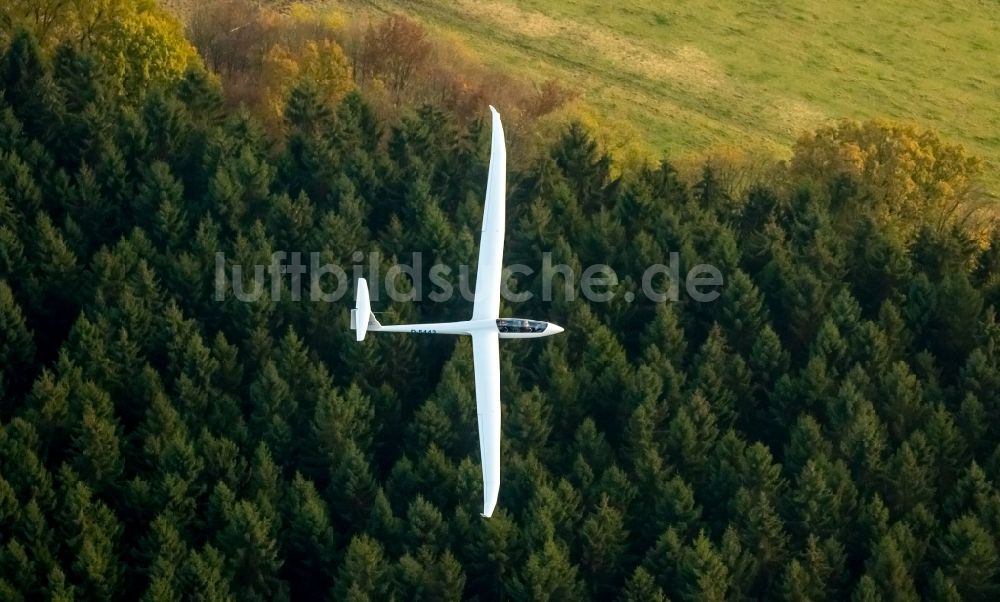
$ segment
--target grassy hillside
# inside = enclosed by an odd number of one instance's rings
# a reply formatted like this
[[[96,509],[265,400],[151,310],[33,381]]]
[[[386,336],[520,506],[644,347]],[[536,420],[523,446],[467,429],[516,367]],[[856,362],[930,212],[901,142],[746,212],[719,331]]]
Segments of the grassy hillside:
[[[1000,144],[1000,3],[984,0],[924,1],[871,3],[811,0],[796,3],[676,0],[668,3],[649,0],[611,3],[589,0],[554,2],[550,0],[379,0],[354,4],[354,10],[400,11],[460,37],[489,64],[506,66],[537,78],[556,76],[579,90],[584,100],[604,117],[636,128],[655,150],[676,157],[727,146],[784,153],[799,132],[838,117],[862,118],[887,117],[933,127],[992,163],[987,176],[996,189]]]

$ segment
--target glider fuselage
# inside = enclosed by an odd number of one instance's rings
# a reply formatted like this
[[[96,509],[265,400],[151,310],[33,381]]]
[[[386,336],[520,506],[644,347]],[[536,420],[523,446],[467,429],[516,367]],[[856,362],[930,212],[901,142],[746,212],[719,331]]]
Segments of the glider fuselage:
[[[438,334],[471,335],[475,332],[497,332],[500,338],[508,339],[519,338],[536,338],[548,336],[563,332],[563,328],[555,324],[549,322],[516,318],[500,318],[460,321],[456,322],[370,326],[369,331],[386,332],[397,332],[419,334]]]

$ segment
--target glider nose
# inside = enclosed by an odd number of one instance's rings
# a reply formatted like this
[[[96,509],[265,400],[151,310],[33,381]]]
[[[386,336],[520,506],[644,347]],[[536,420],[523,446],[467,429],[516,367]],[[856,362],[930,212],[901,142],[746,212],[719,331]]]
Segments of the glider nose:
[[[564,328],[553,323],[549,323],[546,329],[546,334],[552,335],[557,334],[564,332]]]

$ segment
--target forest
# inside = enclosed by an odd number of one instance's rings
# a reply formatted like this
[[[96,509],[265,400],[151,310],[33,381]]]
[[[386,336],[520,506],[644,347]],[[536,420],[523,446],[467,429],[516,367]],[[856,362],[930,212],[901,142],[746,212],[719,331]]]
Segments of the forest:
[[[279,295],[248,302],[214,297],[217,252],[231,265],[268,265],[274,252],[318,252],[329,263],[352,267],[356,252],[381,254],[383,270],[419,250],[430,263],[469,264],[476,258],[490,140],[487,106],[451,102],[472,97],[390,86],[402,63],[383,58],[361,71],[335,38],[291,47],[278,102],[249,101],[188,31],[150,2],[83,2],[51,19],[15,0],[0,9],[0,600],[675,600],[996,600],[1000,595],[1000,242],[993,211],[979,207],[982,165],[957,145],[915,126],[882,121],[835,123],[801,135],[789,160],[749,174],[709,162],[688,179],[670,161],[617,163],[587,126],[571,121],[533,139],[529,127],[567,99],[556,84],[517,87],[507,107],[522,128],[508,176],[506,262],[534,266],[536,275],[517,278],[516,289],[539,292],[541,255],[575,268],[608,263],[622,278],[610,303],[594,303],[554,286],[555,298],[504,306],[500,314],[549,319],[567,328],[560,336],[501,344],[503,436],[501,500],[493,519],[480,518],[482,491],[470,344],[464,337],[375,336],[357,344],[349,327],[350,295],[336,303],[294,299],[284,278]],[[645,269],[677,252],[682,270],[711,263],[725,276],[720,297],[712,303],[625,301]],[[379,301],[385,323],[465,319],[472,306],[458,296],[444,303]],[[338,86],[323,85],[324,55],[343,58]],[[390,17],[359,35],[377,45],[379,31],[410,27]]]

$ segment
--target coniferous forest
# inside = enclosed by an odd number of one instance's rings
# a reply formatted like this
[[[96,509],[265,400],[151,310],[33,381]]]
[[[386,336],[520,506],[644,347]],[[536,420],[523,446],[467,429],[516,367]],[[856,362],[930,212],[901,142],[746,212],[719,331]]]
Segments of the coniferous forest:
[[[549,319],[567,328],[559,337],[502,343],[503,477],[497,514],[480,518],[482,493],[471,349],[466,338],[383,335],[356,344],[348,322],[354,287],[337,303],[293,298],[289,278],[280,279],[279,299],[215,299],[217,252],[231,265],[269,265],[275,251],[313,253],[351,273],[357,254],[380,253],[382,271],[419,250],[430,263],[475,264],[491,135],[485,102],[472,119],[429,100],[385,110],[359,86],[332,97],[306,78],[288,87],[277,123],[233,101],[212,71],[190,56],[174,77],[108,59],[133,56],[85,37],[11,29],[0,49],[0,600],[745,600],[996,600],[1000,595],[1000,241],[988,220],[962,220],[978,167],[974,160],[930,132],[882,122],[845,123],[804,134],[789,161],[742,187],[710,163],[694,178],[683,178],[670,161],[616,165],[587,128],[572,122],[510,162],[505,260],[537,269],[516,284],[535,299],[503,307],[501,314]],[[667,262],[676,251],[682,269],[709,262],[725,276],[720,298],[711,303],[624,301],[648,265]],[[552,302],[541,300],[540,257],[575,268],[608,263],[622,279],[610,303],[593,303],[556,285]],[[458,296],[446,303],[378,301],[382,323],[465,319],[472,305]]]

